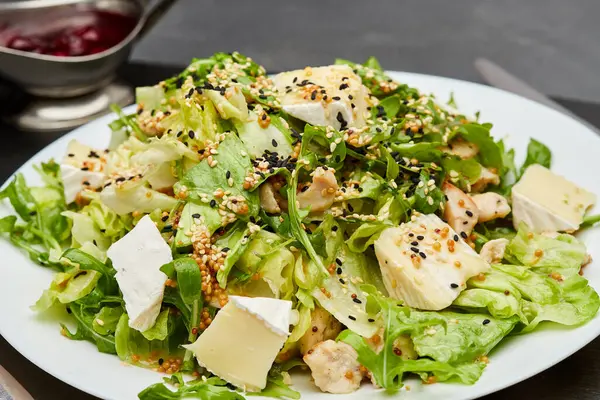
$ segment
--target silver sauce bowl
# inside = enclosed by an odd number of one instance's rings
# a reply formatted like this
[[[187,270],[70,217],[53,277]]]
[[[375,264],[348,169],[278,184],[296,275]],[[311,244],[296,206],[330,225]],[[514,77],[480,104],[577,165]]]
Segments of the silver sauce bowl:
[[[77,96],[89,93],[105,86],[113,80],[116,70],[128,57],[136,40],[143,36],[173,4],[176,0],[163,0],[150,10],[146,9],[146,0],[30,0],[17,2],[0,3],[0,26],[4,25],[17,27],[21,24],[35,24],[38,20],[41,25],[72,15],[74,11],[79,9],[109,11],[126,15],[136,19],[137,23],[131,32],[117,45],[96,54],[72,57],[47,55],[12,49],[0,46],[0,75],[18,85],[31,94],[44,97],[61,98]]]

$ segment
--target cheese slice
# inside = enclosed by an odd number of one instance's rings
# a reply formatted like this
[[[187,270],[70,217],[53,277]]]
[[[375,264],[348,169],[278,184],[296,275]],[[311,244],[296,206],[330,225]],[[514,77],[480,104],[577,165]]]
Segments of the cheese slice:
[[[280,73],[272,79],[279,93],[283,110],[294,117],[316,126],[330,126],[338,130],[348,127],[360,128],[365,126],[369,113],[367,108],[373,105],[368,89],[363,85],[359,76],[347,65],[332,65],[321,67],[308,67],[304,69]]]
[[[64,189],[65,199],[68,204],[74,201],[79,193],[84,189],[96,189],[102,186],[106,178],[104,171],[103,173],[105,162],[104,153],[96,150],[73,139],[68,145],[67,152],[60,165],[60,170]]]
[[[534,232],[555,231],[561,231],[572,232],[578,229],[586,212],[596,201],[596,195],[580,187],[563,177],[553,173],[548,169],[540,165],[534,164],[527,168],[519,182],[512,187],[513,219],[514,225],[517,230],[520,223],[524,221]]]
[[[283,346],[289,334],[292,302],[285,300],[280,300],[269,298],[255,298],[236,296],[230,296],[229,301],[217,314],[210,326],[204,331],[194,343],[185,347],[194,353],[200,365],[219,377],[240,388],[247,391],[259,391],[265,388],[267,381],[267,375],[277,355]]]
[[[441,310],[451,305],[465,287],[468,279],[490,268],[489,264],[485,261],[447,224],[434,214],[425,215],[421,214],[412,217],[411,221],[396,227],[386,229],[374,243],[376,255],[380,266],[386,288],[391,297],[402,300],[408,306],[424,310]]]
[[[171,250],[162,237],[154,222],[146,214],[132,230],[121,239],[116,242],[108,249],[107,254],[111,260],[116,271],[116,279],[123,296],[127,313],[129,317],[129,326],[133,329],[143,332],[153,326],[160,311],[164,292],[164,287],[167,277],[159,268],[173,260]]]

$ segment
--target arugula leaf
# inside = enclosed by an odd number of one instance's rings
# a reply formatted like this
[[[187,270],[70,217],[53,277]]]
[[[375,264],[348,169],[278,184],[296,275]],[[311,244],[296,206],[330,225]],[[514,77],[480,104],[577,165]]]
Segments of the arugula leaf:
[[[114,334],[119,320],[124,311],[122,306],[112,307],[106,306],[101,308],[99,312],[95,314],[92,326],[94,330],[98,333],[102,335]]]
[[[250,235],[250,229],[246,224],[239,222],[234,225],[231,229],[216,242],[216,245],[222,248],[229,248],[222,268],[217,273],[217,280],[220,286],[224,288],[226,287],[229,274],[235,264],[246,250],[251,242],[248,239]]]
[[[93,323],[95,318],[95,314],[85,309],[76,303],[71,303],[70,308],[71,312],[77,323],[77,330],[75,333],[71,333],[65,325],[61,324],[63,334],[67,337],[73,340],[87,340],[95,343],[101,353],[118,354],[115,345],[115,337],[112,335],[102,335],[96,332],[93,327]]]
[[[74,264],[78,265],[80,270],[92,270],[101,273],[102,275],[99,282],[105,294],[114,294],[118,293],[118,285],[115,277],[116,271],[112,268],[107,266],[92,256],[78,249],[70,248],[63,253],[61,258],[67,259]]]
[[[289,374],[285,371],[281,370],[278,366],[274,366],[269,373],[267,377],[267,385],[261,392],[250,392],[245,394],[252,396],[258,396],[269,397],[279,399],[287,399],[298,400],[302,397],[299,392],[292,389],[284,382],[284,375]]]
[[[499,145],[495,142],[490,134],[490,126],[483,124],[470,123],[459,126],[458,133],[469,142],[476,144],[480,148],[477,157],[483,166],[495,168],[499,171],[502,171],[504,166],[503,159],[503,154]]]
[[[551,165],[552,155],[550,149],[542,143],[532,138],[531,138],[527,148],[527,155],[526,159],[523,164],[520,171],[521,176],[527,168],[529,166],[533,164],[539,164],[549,169]]]
[[[198,265],[192,258],[188,257],[175,259],[173,262],[175,270],[177,274],[177,284],[182,298],[185,303],[190,304],[202,298],[201,285],[202,279]]]
[[[175,400],[187,398],[196,398],[204,400],[245,400],[241,394],[230,390],[227,386],[227,382],[217,377],[206,378],[187,382],[183,382],[183,379],[177,379],[178,387],[175,391],[169,389],[165,384],[159,383],[150,386],[139,393],[137,397],[141,400]]]
[[[296,239],[300,242],[308,254],[310,258],[318,270],[319,275],[323,277],[328,275],[328,270],[324,265],[322,260],[314,248],[306,232],[302,227],[302,219],[308,215],[308,212],[299,210],[296,198],[296,189],[298,185],[298,175],[299,169],[295,169],[292,175],[291,181],[288,185],[287,193],[288,201],[288,210],[290,221],[291,231]]]

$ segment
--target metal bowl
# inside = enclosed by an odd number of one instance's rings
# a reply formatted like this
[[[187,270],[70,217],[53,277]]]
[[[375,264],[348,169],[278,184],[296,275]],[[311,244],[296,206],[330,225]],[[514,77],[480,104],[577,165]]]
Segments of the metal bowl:
[[[112,11],[128,15],[138,20],[137,24],[127,37],[115,46],[96,54],[83,56],[69,57],[46,55],[0,47],[0,74],[5,78],[17,84],[33,95],[56,98],[72,97],[88,93],[106,85],[113,79],[116,70],[128,57],[134,42],[141,32],[147,30],[147,21],[157,22],[153,17],[158,6],[150,12],[145,11],[145,0],[31,0],[10,3],[0,3],[0,26],[4,23],[12,25],[39,20],[41,24],[58,18],[79,8]],[[169,7],[163,7],[161,14]],[[169,6],[175,1],[167,1]]]

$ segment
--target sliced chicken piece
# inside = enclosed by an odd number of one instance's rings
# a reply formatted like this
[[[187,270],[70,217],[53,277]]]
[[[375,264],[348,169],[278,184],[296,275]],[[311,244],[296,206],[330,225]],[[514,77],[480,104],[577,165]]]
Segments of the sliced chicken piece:
[[[455,155],[463,159],[469,159],[474,157],[478,154],[479,150],[478,146],[476,144],[468,142],[462,139],[456,139],[450,143],[445,147],[442,148],[442,151],[449,154]]]
[[[315,383],[322,391],[337,394],[346,394],[358,390],[365,373],[357,359],[359,354],[348,344],[331,340],[327,340],[318,344],[308,351],[303,359],[310,369]]]
[[[478,223],[486,222],[498,218],[503,218],[510,213],[511,209],[506,198],[499,194],[492,192],[486,192],[488,193],[479,194],[471,196],[472,199],[479,211]]]
[[[330,208],[333,203],[335,198],[335,194],[338,189],[338,184],[335,176],[332,170],[319,167],[314,172],[312,183],[307,190],[298,192],[297,199],[302,209],[310,207],[310,212],[321,212]]]
[[[473,200],[466,194],[455,186],[447,182],[442,185],[442,190],[446,197],[447,201],[444,211],[444,220],[458,233],[465,238],[469,235],[478,221],[479,217],[479,211]]]
[[[276,193],[273,186],[270,182],[264,182],[259,188],[259,196],[261,208],[267,212],[271,214],[276,214],[281,213],[281,209],[277,201],[276,197]]]
[[[495,239],[488,242],[483,245],[480,252],[480,256],[486,261],[491,264],[500,263],[503,259],[506,248],[509,243],[509,240],[504,238],[498,238],[500,239]]]
[[[409,307],[425,310],[441,310],[451,305],[466,287],[466,283],[471,277],[487,271],[490,267],[464,240],[466,233],[460,235],[434,214],[412,216],[410,221],[399,226],[385,229],[374,243],[375,251],[385,285],[390,297],[401,300]]]
[[[321,342],[332,339],[335,339],[342,329],[341,323],[334,318],[331,314],[322,308],[316,307],[313,311],[311,317],[311,325],[308,330],[299,341],[300,351],[304,356],[312,347]]]
[[[499,175],[492,170],[489,169],[482,166],[480,175],[476,181],[471,185],[471,192],[481,192],[489,185],[497,185],[500,183],[500,179]]]

